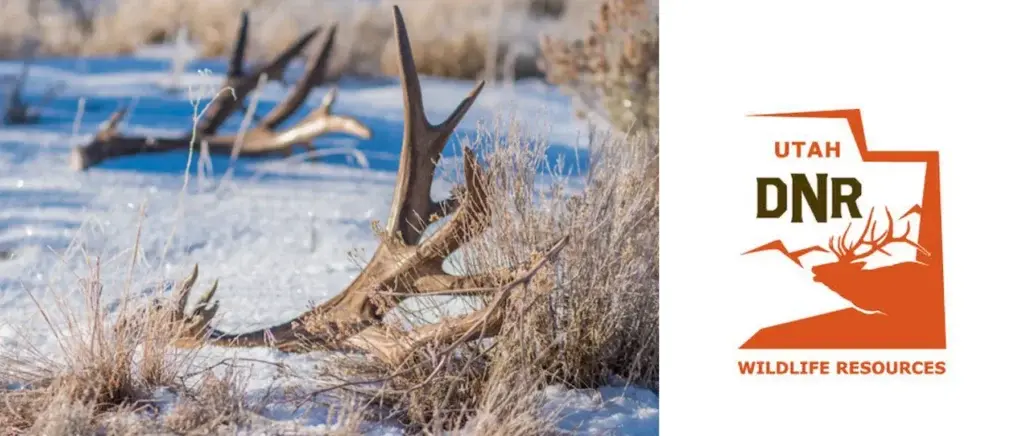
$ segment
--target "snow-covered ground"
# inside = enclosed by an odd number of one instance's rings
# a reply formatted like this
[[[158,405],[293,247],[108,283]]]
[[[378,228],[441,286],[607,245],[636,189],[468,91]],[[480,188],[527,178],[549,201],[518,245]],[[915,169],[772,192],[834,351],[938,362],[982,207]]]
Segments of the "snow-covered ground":
[[[162,280],[182,278],[193,263],[199,263],[201,287],[220,279],[218,327],[229,331],[262,327],[286,320],[343,289],[359,270],[351,255],[365,260],[375,247],[370,222],[385,218],[390,202],[401,139],[401,90],[396,81],[385,79],[342,80],[334,111],[356,116],[374,129],[374,139],[365,141],[339,135],[321,138],[316,144],[332,152],[317,163],[275,159],[241,159],[229,181],[224,178],[229,159],[216,157],[207,163],[195,158],[186,184],[187,151],[113,159],[85,172],[74,172],[67,166],[71,146],[85,142],[109,114],[122,105],[131,109],[121,131],[175,135],[190,129],[193,108],[187,91],[168,89],[167,60],[153,58],[154,52],[145,57],[41,60],[34,63],[25,93],[30,104],[56,82],[65,85],[58,98],[42,108],[42,122],[32,126],[0,126],[0,251],[13,251],[12,259],[0,261],[0,347],[20,347],[25,340],[56,353],[54,338],[44,324],[28,291],[46,304],[54,298],[73,299],[78,278],[87,273],[83,256],[100,257],[110,310],[125,284],[140,223],[138,264],[133,276],[135,296],[151,294]],[[496,118],[513,116],[550,139],[552,159],[562,153],[574,161],[586,154],[585,125],[574,118],[567,97],[539,81],[514,84],[489,84],[462,124],[458,136],[471,137],[480,122],[489,126]],[[563,427],[584,433],[657,434],[658,396],[632,387],[609,387],[594,391],[568,391],[553,387],[546,393],[553,408],[564,407]],[[431,120],[441,120],[471,88],[472,83],[424,78],[424,97]],[[259,349],[255,350],[210,350],[213,359],[232,355],[284,363],[301,371],[310,369],[317,355],[297,356]],[[220,85],[223,60],[191,63],[180,84],[196,89]],[[288,408],[269,408],[268,418],[316,427],[323,424],[325,413],[297,413]],[[258,396],[277,385],[276,368],[253,363],[249,390]],[[279,84],[269,84],[262,94],[258,110],[264,114],[287,91]],[[0,75],[17,75],[22,67],[19,62],[0,62]],[[237,115],[221,131],[237,130],[242,118]],[[314,106],[326,90],[318,88],[306,102]],[[451,187],[439,183],[437,196]],[[383,425],[382,433],[399,431]],[[451,145],[445,154],[454,157]]]

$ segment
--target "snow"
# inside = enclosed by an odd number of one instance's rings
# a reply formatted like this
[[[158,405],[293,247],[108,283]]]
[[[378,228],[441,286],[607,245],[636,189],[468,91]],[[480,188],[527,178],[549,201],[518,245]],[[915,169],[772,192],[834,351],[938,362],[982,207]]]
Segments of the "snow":
[[[636,434],[658,434],[658,396],[648,390],[625,386],[608,386],[593,390],[568,390],[559,386],[551,386],[544,392],[548,401],[546,407],[550,411],[559,413],[562,417],[559,428],[582,434],[617,434],[621,433]]]
[[[58,298],[74,302],[77,279],[89,273],[82,259],[101,259],[107,309],[113,311],[128,277],[137,236],[139,251],[130,292],[135,299],[156,294],[166,280],[180,279],[197,262],[200,267],[199,288],[219,279],[220,316],[215,325],[227,331],[258,328],[285,321],[344,288],[359,271],[352,257],[366,261],[376,245],[370,230],[372,220],[383,220],[389,207],[402,132],[400,85],[389,79],[342,79],[333,111],[358,117],[375,131],[372,141],[338,135],[321,138],[316,145],[332,149],[317,164],[294,159],[240,159],[227,180],[228,158],[214,157],[205,162],[194,156],[186,182],[187,151],[113,159],[85,172],[71,171],[68,162],[71,146],[87,142],[97,126],[119,107],[131,107],[122,132],[173,135],[190,130],[193,109],[188,93],[167,87],[169,62],[156,48],[139,57],[36,60],[24,94],[30,104],[55,83],[65,85],[59,96],[41,109],[42,120],[38,125],[0,127],[0,251],[12,251],[14,258],[0,262],[0,347],[19,347],[25,341],[56,353],[56,344],[28,293],[46,305]],[[538,80],[514,84],[489,84],[465,119],[456,136],[468,138],[478,126],[514,116],[550,138],[552,160],[563,154],[571,161],[586,153],[585,124],[575,118],[566,97]],[[562,428],[588,433],[657,434],[658,396],[643,389],[611,387],[592,392],[552,388],[547,393],[551,406],[567,414]],[[424,96],[430,120],[441,121],[471,89],[473,83],[423,78]],[[231,356],[283,363],[300,371],[311,371],[316,355],[295,356],[264,349],[236,350],[212,349],[207,357],[218,360]],[[216,88],[222,82],[223,60],[191,61],[180,83],[195,90]],[[323,425],[327,412],[271,406],[265,417],[313,428]],[[273,365],[252,364],[248,390],[254,396],[279,387]],[[261,94],[258,110],[263,114],[287,92],[283,86],[270,83]],[[17,75],[22,70],[20,61],[0,62],[0,75]],[[316,89],[307,101],[306,110],[319,103],[327,89]],[[221,131],[235,131],[242,120],[237,114]],[[399,434],[399,430],[382,423],[376,434]],[[438,182],[435,195],[441,196],[452,186]],[[455,156],[451,143],[444,155]]]

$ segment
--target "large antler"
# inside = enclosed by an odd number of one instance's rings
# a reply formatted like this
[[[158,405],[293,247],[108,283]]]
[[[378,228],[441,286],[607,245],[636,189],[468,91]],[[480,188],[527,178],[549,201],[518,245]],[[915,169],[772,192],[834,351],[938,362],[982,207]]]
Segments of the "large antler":
[[[71,165],[74,169],[86,169],[106,159],[120,156],[187,149],[205,142],[212,154],[232,155],[238,143],[238,156],[262,156],[274,154],[289,155],[295,145],[313,150],[312,140],[322,135],[332,133],[345,133],[368,139],[372,134],[368,127],[352,117],[332,114],[330,109],[336,98],[336,88],[330,91],[320,107],[294,126],[278,131],[277,129],[300,108],[314,87],[322,83],[337,29],[332,25],[312,59],[307,62],[304,74],[282,101],[254,127],[237,135],[214,135],[232,113],[243,107],[244,98],[258,86],[261,76],[266,75],[268,79],[279,79],[288,63],[299,54],[321,30],[315,29],[305,34],[266,65],[248,74],[242,72],[248,29],[248,14],[243,13],[224,86],[232,91],[217,94],[197,123],[194,138],[191,131],[178,138],[139,137],[121,135],[118,129],[124,114],[122,110],[115,112],[89,144],[73,149]]]
[[[494,333],[501,320],[501,307],[514,287],[524,284],[562,248],[564,239],[517,276],[510,270],[470,276],[454,276],[443,271],[442,262],[464,242],[482,232],[488,224],[491,211],[487,201],[487,176],[470,149],[463,149],[463,164],[466,181],[460,196],[440,202],[432,201],[430,193],[437,162],[448,139],[482,89],[483,82],[479,83],[443,123],[435,126],[426,120],[421,91],[401,10],[394,7],[394,21],[404,95],[404,136],[392,206],[379,248],[358,277],[338,295],[291,320],[265,329],[235,334],[207,328],[219,305],[211,302],[216,286],[201,297],[194,310],[186,314],[185,301],[195,281],[196,271],[180,286],[176,298],[175,318],[188,328],[188,335],[177,344],[189,347],[201,341],[226,346],[253,347],[271,346],[286,351],[304,351],[312,349],[359,350],[393,362],[399,360],[411,350],[427,342],[455,343]],[[482,289],[495,295],[488,307],[460,318],[399,333],[384,328],[382,317],[407,297],[420,295],[480,293]],[[427,225],[450,213],[451,217],[434,233],[424,236]]]
[[[926,250],[914,241],[909,239],[911,227],[908,221],[906,229],[901,235],[894,235],[894,218],[886,206],[885,211],[887,219],[887,227],[879,236],[875,236],[878,222],[873,219],[874,208],[871,209],[867,218],[865,228],[857,240],[846,243],[852,225],[852,221],[847,227],[843,234],[837,238],[833,236],[829,240],[829,249],[837,258],[839,262],[850,263],[865,259],[877,252],[890,255],[884,248],[892,243],[905,243],[914,247],[923,253],[928,254]],[[860,251],[866,246],[866,250]]]

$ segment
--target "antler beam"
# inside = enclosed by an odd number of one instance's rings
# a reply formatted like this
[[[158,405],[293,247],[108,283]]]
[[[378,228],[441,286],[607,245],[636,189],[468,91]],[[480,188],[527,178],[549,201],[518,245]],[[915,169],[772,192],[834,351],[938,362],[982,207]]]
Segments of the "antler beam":
[[[314,87],[323,82],[328,59],[333,47],[337,26],[331,26],[311,60],[307,62],[304,74],[283,100],[253,128],[236,135],[216,135],[217,131],[234,112],[242,108],[245,97],[258,86],[261,75],[271,79],[280,79],[286,66],[300,53],[320,31],[319,27],[306,33],[269,63],[246,75],[242,70],[248,30],[248,14],[243,12],[224,87],[232,89],[231,93],[220,93],[213,99],[196,126],[194,139],[192,132],[173,138],[125,136],[119,132],[119,125],[124,115],[123,108],[111,116],[89,144],[72,150],[71,163],[72,169],[85,170],[107,159],[121,156],[188,149],[205,142],[211,154],[230,155],[237,151],[239,156],[289,155],[295,145],[313,150],[312,140],[320,136],[332,133],[344,133],[367,139],[373,135],[370,129],[355,118],[330,113],[337,95],[336,87],[330,91],[319,108],[295,125],[279,131],[279,127],[299,109]]]
[[[500,325],[502,308],[513,289],[526,283],[556,255],[565,243],[564,238],[527,268],[516,271],[498,271],[472,276],[456,276],[443,272],[442,262],[466,241],[478,235],[487,227],[491,213],[487,199],[488,177],[470,149],[462,150],[466,184],[457,200],[431,201],[430,193],[437,162],[448,139],[481,91],[484,82],[479,83],[443,123],[434,126],[427,121],[406,27],[400,9],[394,7],[394,20],[404,97],[405,128],[393,202],[381,243],[369,263],[350,285],[336,296],[293,319],[272,327],[243,333],[229,333],[208,327],[219,306],[217,302],[211,303],[216,286],[204,294],[191,312],[186,311],[185,301],[196,280],[197,268],[179,287],[175,296],[174,317],[188,333],[177,344],[187,347],[203,342],[224,346],[247,347],[271,346],[284,351],[298,352],[319,349],[361,351],[391,362],[398,362],[411,351],[428,342],[453,344],[494,333]],[[479,293],[483,290],[494,296],[487,307],[461,318],[398,333],[390,331],[383,324],[383,316],[410,296]],[[452,212],[451,218],[429,237],[423,234],[437,212]]]

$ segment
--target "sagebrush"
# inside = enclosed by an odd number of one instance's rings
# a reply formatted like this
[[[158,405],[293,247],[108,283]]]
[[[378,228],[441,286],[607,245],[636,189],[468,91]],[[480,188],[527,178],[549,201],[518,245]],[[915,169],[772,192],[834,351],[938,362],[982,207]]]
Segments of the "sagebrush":
[[[589,32],[575,39],[559,38],[548,35],[543,38],[541,65],[549,81],[560,86],[579,100],[585,112],[601,115],[620,131],[643,130],[654,130],[658,128],[659,45],[657,4],[649,0],[605,0],[601,5],[597,18],[591,22]]]

